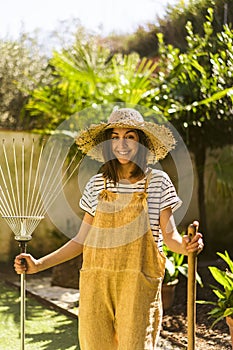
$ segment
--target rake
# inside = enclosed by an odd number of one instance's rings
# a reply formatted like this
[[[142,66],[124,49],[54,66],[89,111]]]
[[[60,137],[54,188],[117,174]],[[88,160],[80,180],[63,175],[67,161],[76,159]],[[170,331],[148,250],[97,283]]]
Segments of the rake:
[[[46,145],[45,139],[42,143],[36,145],[34,138],[26,147],[24,137],[19,141],[13,140],[9,143],[3,138],[0,149],[0,213],[2,217],[7,223],[13,232],[15,240],[18,242],[21,253],[26,253],[27,244],[32,238],[32,234],[58,196],[79,166],[75,161],[78,156],[78,150],[73,156],[64,171],[64,161],[67,157],[70,148],[69,144],[65,145],[63,141],[56,139]],[[21,350],[25,350],[25,302],[26,278],[25,273],[20,275],[20,332]],[[71,168],[72,163],[76,165]],[[22,261],[22,264],[26,262]]]

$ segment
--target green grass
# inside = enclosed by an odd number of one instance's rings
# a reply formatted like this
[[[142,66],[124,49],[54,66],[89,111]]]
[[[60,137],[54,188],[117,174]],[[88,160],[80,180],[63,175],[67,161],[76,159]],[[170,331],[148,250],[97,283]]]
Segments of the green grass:
[[[30,297],[26,299],[25,344],[25,350],[80,350],[78,343],[78,326],[77,321],[46,307],[38,302],[34,298]],[[7,285],[3,282],[0,282],[0,350],[20,350],[20,304],[19,291]]]

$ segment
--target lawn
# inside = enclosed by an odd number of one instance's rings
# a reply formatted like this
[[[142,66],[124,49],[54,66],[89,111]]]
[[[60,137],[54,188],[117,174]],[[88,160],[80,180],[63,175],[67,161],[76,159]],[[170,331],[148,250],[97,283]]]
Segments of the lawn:
[[[26,301],[25,344],[25,350],[80,350],[78,345],[77,332],[78,326],[77,321],[46,307],[31,297],[27,297]],[[7,285],[3,282],[0,282],[0,350],[20,350],[20,304],[19,291]]]

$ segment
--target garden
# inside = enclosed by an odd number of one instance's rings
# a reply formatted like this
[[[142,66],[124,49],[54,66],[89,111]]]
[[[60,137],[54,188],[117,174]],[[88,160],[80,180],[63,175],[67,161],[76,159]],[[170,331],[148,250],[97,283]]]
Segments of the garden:
[[[84,28],[78,27],[72,43],[47,55],[39,49],[36,38],[23,32],[16,41],[0,38],[0,130],[3,152],[1,160],[6,156],[5,140],[25,139],[25,150],[28,140],[37,140],[41,146],[41,141],[60,132],[70,146],[71,157],[81,158],[81,153],[76,154],[72,140],[76,132],[75,126],[87,123],[90,114],[94,114],[96,124],[104,120],[98,108],[108,109],[115,105],[139,107],[145,112],[145,118],[168,122],[177,133],[177,149],[184,142],[191,164],[186,170],[184,153],[179,153],[179,157],[183,162],[183,183],[192,181],[192,186],[183,192],[175,162],[170,156],[159,164],[169,175],[178,191],[184,198],[190,192],[189,205],[178,225],[179,230],[183,235],[187,226],[194,218],[200,220],[200,232],[204,233],[205,249],[198,257],[196,320],[196,349],[231,349],[229,320],[233,318],[233,237],[232,232],[233,164],[232,131],[233,119],[232,101],[233,91],[233,52],[232,7],[230,1],[216,0],[200,0],[185,6],[180,4],[169,9],[165,18],[146,30],[141,28],[133,35],[121,37],[113,36],[103,38],[86,32]],[[28,294],[26,327],[27,331],[26,345],[31,349],[77,349],[77,320],[55,307],[50,299],[46,305]],[[12,262],[19,249],[7,224],[3,219],[0,231],[1,265],[2,263],[0,313],[1,324],[0,349],[19,348],[19,291],[13,285],[17,285],[17,277],[12,270]],[[165,248],[167,263],[164,284],[172,284],[175,291],[173,302],[164,311],[161,339],[161,350],[166,341],[175,349],[187,348],[187,261],[185,257],[173,254]],[[52,222],[52,218],[45,217],[34,231],[28,249],[36,257],[46,254],[67,241],[68,237]],[[78,288],[78,273],[81,261],[77,259],[54,268],[46,275],[52,286],[58,285],[64,288]],[[75,199],[73,186],[68,185],[66,194],[74,211],[81,215],[77,207],[79,192]],[[223,9],[226,2],[229,6],[228,19],[223,23]],[[5,180],[2,165],[0,174],[3,180],[0,194],[4,197]],[[16,169],[18,164],[13,155],[8,161]],[[93,171],[92,165],[87,164],[85,170],[88,175]],[[73,223],[67,219],[66,226],[73,231]],[[3,201],[1,200],[1,214],[4,218]],[[20,156],[24,157],[24,140]],[[3,282],[10,279],[13,286]],[[14,192],[10,183],[8,192]],[[31,158],[35,148],[30,148]],[[32,177],[31,169],[26,176]]]
[[[26,305],[27,309],[26,314],[26,339],[25,344],[26,348],[34,349],[48,349],[52,350],[63,349],[77,350],[80,348],[76,345],[78,321],[77,317],[78,311],[78,299],[69,296],[70,288],[58,287],[59,293],[57,287],[52,285],[52,274],[50,270],[45,272],[41,272],[39,276],[28,276],[28,291]],[[197,284],[197,300],[202,300],[206,303],[196,305],[196,327],[195,342],[197,350],[214,349],[218,350],[222,349],[231,350],[231,343],[229,329],[223,314],[228,308],[223,306],[226,299],[230,309],[232,306],[232,300],[233,288],[232,277],[230,274],[231,282],[231,287],[228,279],[228,289],[230,297],[227,299],[222,291],[222,302],[218,304],[222,306],[222,311],[218,308],[217,318],[209,316],[213,309],[217,310],[215,305],[207,304],[212,302],[218,298],[213,298],[213,290],[212,285],[217,286],[224,292],[223,284],[226,289],[226,282],[221,279],[222,285],[216,282],[211,273],[206,263],[198,262],[198,272],[205,285]],[[19,278],[14,273],[12,267],[2,266],[2,271],[9,271],[1,274],[1,304],[0,308],[1,322],[2,327],[0,341],[1,349],[6,350],[19,348],[20,340],[20,325],[19,312],[20,308],[19,287]],[[183,274],[179,274],[179,285],[176,289],[175,293],[175,297],[172,304],[168,309],[164,310],[163,322],[159,345],[158,349],[165,350],[170,350],[187,349],[188,340],[187,335],[187,279]],[[228,266],[224,260],[219,258],[215,262],[215,269],[219,269],[223,276]],[[220,319],[213,327],[213,322],[217,320],[218,316]],[[79,289],[71,289],[76,293]],[[67,274],[69,272],[68,267],[66,267]]]

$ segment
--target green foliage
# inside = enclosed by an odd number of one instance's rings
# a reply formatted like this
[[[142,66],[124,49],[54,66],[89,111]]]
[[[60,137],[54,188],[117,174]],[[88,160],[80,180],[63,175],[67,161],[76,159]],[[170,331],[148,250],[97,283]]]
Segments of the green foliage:
[[[206,17],[206,21],[203,25],[203,35],[194,32],[192,23],[188,22],[186,26],[187,34],[186,38],[187,44],[187,49],[183,54],[178,47],[174,47],[170,44],[166,45],[162,34],[158,35],[160,50],[160,58],[157,69],[157,75],[155,75],[153,83],[156,93],[154,97],[150,96],[150,101],[153,108],[159,109],[177,129],[191,152],[193,152],[198,174],[198,200],[201,226],[208,242],[208,229],[206,223],[205,205],[206,201],[205,196],[205,190],[204,175],[206,152],[210,149],[231,145],[233,140],[232,136],[233,132],[232,128],[233,122],[232,106],[233,80],[233,31],[229,26],[225,25],[222,31],[216,36],[213,30],[213,9],[209,8]]]
[[[181,274],[186,277],[188,277],[188,265],[185,261],[185,257],[183,254],[179,254],[172,251],[166,246],[164,244],[164,248],[163,249],[166,257],[165,276],[164,274],[163,284],[167,284],[171,283],[177,279],[178,279],[179,275]],[[202,287],[202,281],[200,276],[197,272],[196,277],[197,281]]]
[[[163,283],[170,283],[177,279],[180,273],[186,277],[187,277],[188,268],[187,263],[184,263],[184,255],[176,253],[171,251],[165,246],[164,247],[164,252],[166,256],[166,260],[165,273]]]
[[[206,21],[206,13],[209,7],[214,9],[213,27],[212,28],[214,36],[221,32],[224,24],[231,24],[233,20],[232,0],[196,0],[188,1],[180,0],[174,5],[169,5],[167,9],[166,14],[164,18],[159,20],[159,26],[160,32],[162,32],[166,41],[164,42],[174,45],[179,48],[182,52],[186,51],[187,47],[186,35],[185,26],[187,22],[191,22],[195,31],[201,36],[204,34],[203,25]]]
[[[217,296],[217,300],[212,302],[213,301],[198,301],[199,304],[209,304],[213,307],[209,313],[209,317],[215,319],[212,325],[213,326],[218,322],[224,318],[228,316],[233,317],[233,262],[227,251],[225,251],[225,254],[221,253],[217,253],[225,262],[229,268],[224,271],[214,266],[210,266],[209,269],[213,277],[217,283],[221,285],[221,289],[220,287],[211,285],[213,293]]]
[[[95,44],[88,41],[84,44],[80,39],[72,50],[64,50],[60,53],[55,51],[49,63],[52,68],[53,73],[51,83],[46,86],[41,85],[34,90],[31,98],[26,106],[30,113],[36,121],[37,128],[42,129],[46,128],[53,129],[64,120],[76,112],[88,106],[93,102],[97,102],[99,98],[99,94],[101,80],[102,70],[107,69],[104,62],[108,59],[109,52]]]
[[[50,78],[50,71],[47,67],[47,59],[39,51],[39,47],[35,38],[32,38],[26,34],[22,34],[18,40],[14,41],[0,40],[0,111],[0,126],[13,129],[28,129],[32,127],[28,113],[25,113],[24,106],[27,101],[30,94],[39,83],[43,84],[49,82]]]
[[[60,53],[55,51],[50,61],[50,66],[53,72],[53,78],[50,84],[45,86],[43,85],[34,90],[33,94],[26,107],[30,112],[34,119],[39,129],[53,129],[63,121],[68,118],[76,112],[96,104],[105,104],[117,102],[125,102],[131,104],[136,104],[142,101],[150,88],[150,81],[157,64],[147,58],[140,60],[139,55],[134,53],[129,55],[115,54],[111,56],[110,51],[95,40],[97,39],[90,36],[88,40],[78,39],[73,47],[68,50],[64,50]]]
[[[175,125],[180,132],[191,149],[196,149],[196,144],[201,142],[204,147],[217,147],[232,143],[232,98],[233,88],[232,84],[233,70],[233,48],[232,44],[233,36],[233,32],[228,26],[224,26],[224,31],[218,34],[217,39],[212,37],[213,31],[212,23],[213,19],[213,9],[208,9],[207,21],[203,24],[204,36],[194,34],[192,24],[188,21],[186,28],[188,33],[187,38],[188,47],[186,53],[181,53],[179,49],[175,48],[171,45],[165,45],[161,33],[159,36],[161,59],[158,66],[159,72],[154,81],[154,85],[159,86],[159,94],[156,95],[155,100],[156,104],[163,112]],[[206,134],[209,137],[202,137]]]
[[[139,57],[153,57],[157,55],[158,49],[158,45],[157,34],[159,30],[155,25],[148,25],[148,29],[140,26],[139,27],[136,31],[136,32],[128,36],[125,40],[126,44],[125,43],[126,48],[125,50],[127,53],[136,52],[141,56]]]

